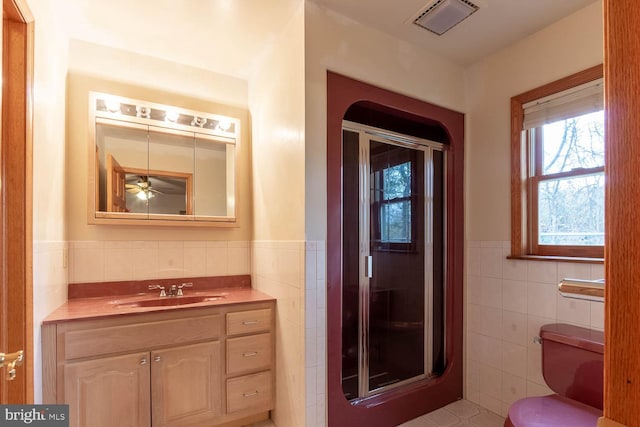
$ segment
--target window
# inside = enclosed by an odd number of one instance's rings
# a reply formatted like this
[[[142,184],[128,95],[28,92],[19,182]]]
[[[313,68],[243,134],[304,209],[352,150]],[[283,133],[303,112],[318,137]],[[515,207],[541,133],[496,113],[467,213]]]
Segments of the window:
[[[411,252],[416,250],[415,241],[420,214],[417,210],[418,196],[423,187],[418,178],[418,164],[424,161],[423,152],[400,146],[371,141],[371,189],[371,211],[372,243],[375,250],[386,251]]]
[[[411,166],[410,162],[406,162],[399,165],[389,167],[382,170],[382,174],[378,173],[375,179],[380,179],[381,174],[382,182],[380,198],[380,220],[381,242],[388,243],[411,243]]]
[[[602,66],[597,66],[512,98],[512,256],[551,256],[581,258],[602,258],[604,243],[604,122],[602,83]]]

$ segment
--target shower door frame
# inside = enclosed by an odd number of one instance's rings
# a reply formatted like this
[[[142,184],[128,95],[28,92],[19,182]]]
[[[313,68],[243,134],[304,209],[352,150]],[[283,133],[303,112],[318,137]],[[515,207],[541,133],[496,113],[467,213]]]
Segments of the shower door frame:
[[[342,130],[359,134],[359,211],[359,245],[360,249],[359,266],[359,346],[358,397],[351,399],[352,403],[432,376],[433,360],[433,272],[433,227],[434,215],[433,211],[434,183],[433,151],[442,151],[444,164],[443,175],[446,176],[446,150],[444,144],[354,122],[343,120]],[[423,335],[424,339],[423,358],[423,373],[382,387],[370,389],[369,342],[369,318],[371,266],[370,223],[371,218],[370,181],[371,162],[370,145],[372,141],[424,152],[423,166],[424,204],[424,232],[422,238],[424,242],[424,274],[423,278],[424,294]],[[444,232],[446,236],[446,182],[443,182],[443,203]],[[443,264],[446,265],[446,241],[443,246]],[[443,277],[444,285],[446,289],[446,271]]]
[[[326,74],[326,141],[327,147],[326,156],[326,198],[327,237],[326,244],[326,370],[326,398],[328,426],[363,425],[370,427],[386,427],[400,424],[462,398],[463,368],[463,317],[464,227],[464,114],[459,112],[378,87],[328,70]],[[447,347],[444,356],[446,367],[440,376],[421,381],[364,399],[354,405],[344,397],[341,378],[342,370],[342,250],[341,246],[342,224],[342,123],[348,110],[356,104],[364,105],[367,110],[383,114],[392,121],[408,122],[421,128],[437,132],[447,147],[446,174],[444,178],[447,186],[446,218],[447,230],[444,240],[447,244],[445,269],[447,280],[447,291],[444,296],[446,313],[444,321],[447,325],[445,339]],[[324,202],[322,198],[308,201],[311,210],[322,208]],[[406,92],[410,94],[411,88],[406,87]]]

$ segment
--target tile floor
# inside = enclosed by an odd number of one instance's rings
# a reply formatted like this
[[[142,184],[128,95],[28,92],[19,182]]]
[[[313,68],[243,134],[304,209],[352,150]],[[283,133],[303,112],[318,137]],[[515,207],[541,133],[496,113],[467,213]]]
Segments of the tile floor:
[[[397,427],[503,427],[504,423],[504,418],[467,400],[460,400],[430,413],[402,424]]]
[[[497,415],[467,400],[460,400],[423,416],[402,424],[397,427],[503,427],[504,422],[504,418]],[[269,419],[268,420],[263,422],[255,424],[250,427],[276,427]]]

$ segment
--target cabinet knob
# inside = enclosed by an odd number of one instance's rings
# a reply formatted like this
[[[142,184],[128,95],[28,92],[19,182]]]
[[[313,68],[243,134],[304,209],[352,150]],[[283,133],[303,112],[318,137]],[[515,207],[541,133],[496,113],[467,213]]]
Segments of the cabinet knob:
[[[161,361],[161,357],[159,356],[155,356],[154,359],[155,362],[159,362]]]
[[[146,358],[142,358],[140,361],[140,364],[143,365],[147,364],[147,360]]]

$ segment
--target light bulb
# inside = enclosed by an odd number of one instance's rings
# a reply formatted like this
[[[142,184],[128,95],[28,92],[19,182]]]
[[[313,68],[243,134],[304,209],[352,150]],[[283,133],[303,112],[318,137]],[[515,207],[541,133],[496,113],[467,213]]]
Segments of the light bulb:
[[[171,122],[175,122],[178,120],[179,116],[180,115],[178,111],[174,110],[168,110],[166,113],[165,118],[166,120]]]
[[[219,130],[224,131],[228,131],[230,128],[232,124],[230,120],[228,119],[220,119],[218,122],[217,127]]]
[[[105,108],[106,107],[108,111],[113,112],[111,113],[119,112],[121,107],[120,103],[117,99],[113,98],[108,98],[104,100],[105,104]]]
[[[148,199],[147,192],[143,191],[139,191],[136,195],[139,200],[146,201]]]

